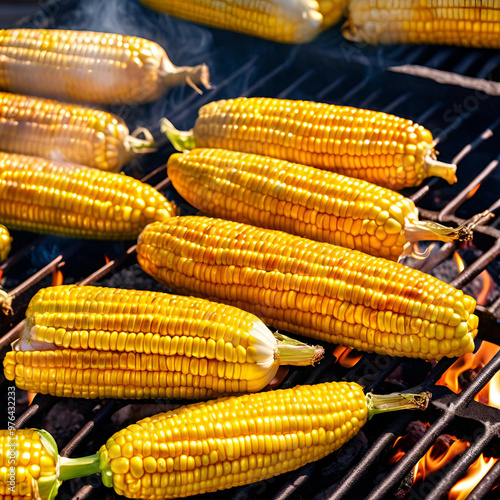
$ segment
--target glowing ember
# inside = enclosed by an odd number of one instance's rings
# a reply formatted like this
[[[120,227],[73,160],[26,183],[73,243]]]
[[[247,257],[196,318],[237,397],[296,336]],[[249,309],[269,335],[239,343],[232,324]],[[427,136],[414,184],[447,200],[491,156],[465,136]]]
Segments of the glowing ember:
[[[455,250],[453,257],[455,261],[459,272],[461,272],[465,269],[465,265],[463,260],[459,254]]]
[[[493,284],[492,279],[489,273],[485,270],[477,277],[482,280],[482,288],[477,297],[477,304],[481,305],[485,305],[487,302],[489,293],[492,288]]]
[[[465,451],[470,446],[469,442],[462,440],[450,435],[443,435],[438,438],[435,444],[433,444],[426,454],[419,460],[414,469],[414,483],[422,481],[428,476],[434,472],[439,470],[448,464],[456,457]]]
[[[337,361],[335,361],[345,368],[351,368],[362,358],[362,354],[348,347],[339,345],[334,349],[333,354]]]
[[[471,381],[475,376],[493,357],[500,349],[500,347],[483,340],[480,348],[475,354],[469,353],[462,356],[442,375],[436,384],[446,386],[455,393],[459,393],[463,389],[461,381]],[[482,390],[475,396],[475,400],[479,402],[496,408],[500,408],[500,372],[498,372]]]
[[[64,279],[63,275],[61,271],[57,269],[54,269],[52,272],[52,286],[58,286],[63,284]]]
[[[448,494],[448,500],[465,500],[469,494],[482,479],[498,460],[498,458],[491,457],[486,460],[482,453],[478,458],[469,468],[464,478],[455,484]]]
[[[393,464],[399,461],[405,454],[411,448],[421,439],[430,425],[428,422],[414,421],[409,423],[406,429],[406,434],[397,438],[393,446],[393,453],[388,460],[388,464]]]

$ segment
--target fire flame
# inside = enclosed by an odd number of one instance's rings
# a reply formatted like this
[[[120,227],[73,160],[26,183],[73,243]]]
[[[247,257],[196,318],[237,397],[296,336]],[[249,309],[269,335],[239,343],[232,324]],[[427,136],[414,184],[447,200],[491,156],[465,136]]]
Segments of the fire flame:
[[[482,287],[477,297],[477,304],[482,305],[486,305],[489,293],[492,288],[493,284],[491,276],[485,269],[478,277],[482,280]]]
[[[54,269],[52,272],[52,286],[57,286],[62,285],[64,280],[63,273],[58,269]]]
[[[420,249],[422,248],[417,241],[414,245],[413,243],[411,256],[416,260],[424,260],[428,258],[428,257],[436,246],[437,244],[433,242],[424,250]]]
[[[470,191],[467,196],[467,199],[469,199],[474,196],[480,187],[481,185],[481,183],[480,183]]]
[[[348,347],[339,345],[333,350],[333,355],[337,360],[336,362],[340,364],[343,368],[351,368],[362,358],[362,354],[359,353]]]
[[[456,250],[453,255],[453,257],[457,266],[459,273],[461,273],[465,268],[465,264],[462,258]]]
[[[106,254],[104,255],[105,259],[105,264],[107,265],[110,261],[110,260]]]
[[[35,392],[28,392],[28,405],[31,405],[33,401],[33,400],[37,393]]]
[[[500,347],[483,340],[479,349],[475,354],[467,353],[459,358],[441,377],[436,384],[446,386],[455,393],[459,393],[463,388],[460,383],[460,376],[468,372],[472,380],[474,371],[480,371],[493,357],[500,349]],[[500,409],[500,372],[497,372],[487,385],[475,396],[475,400],[481,403]]]
[[[448,436],[448,439],[452,440],[451,444],[447,443],[443,446],[436,443],[432,445],[425,455],[419,460],[414,469],[414,483],[422,481],[431,474],[439,470],[449,463],[457,456],[464,452],[470,445],[469,442],[459,439],[454,436]]]
[[[498,460],[498,458],[491,457],[487,459],[484,456],[482,452],[477,460],[469,467],[464,478],[455,484],[448,494],[448,500],[465,500],[469,494],[488,472]]]

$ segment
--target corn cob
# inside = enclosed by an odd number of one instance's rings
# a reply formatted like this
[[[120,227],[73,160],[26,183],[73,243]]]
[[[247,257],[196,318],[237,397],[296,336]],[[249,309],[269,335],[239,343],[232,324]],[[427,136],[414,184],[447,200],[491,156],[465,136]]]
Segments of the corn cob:
[[[319,10],[323,17],[323,23],[322,27],[325,29],[340,21],[342,17],[344,10],[348,3],[348,0],[318,0],[319,6]]]
[[[500,0],[469,0],[444,2],[440,0],[404,0],[395,4],[388,3],[384,0],[352,0],[348,6],[349,17],[343,28],[343,35],[351,41],[361,41],[373,44],[411,43],[418,44],[439,44],[498,49],[500,45]]]
[[[257,315],[266,323],[282,330],[348,346],[363,351],[426,359],[459,356],[474,349],[473,340],[477,333],[478,319],[474,314],[475,300],[438,279],[400,264],[329,244],[316,242],[281,232],[205,217],[177,217],[147,226],[139,237],[137,251],[138,261],[146,272],[173,289],[215,299],[234,305]]]
[[[26,154],[75,163],[108,171],[117,171],[132,158],[133,154],[142,150],[146,151],[154,144],[151,135],[141,127],[131,135],[124,121],[111,113],[50,100],[0,92],[0,150],[15,153]],[[143,131],[147,139],[140,139],[135,135]]]
[[[135,239],[141,231],[148,223],[170,217],[175,213],[175,207],[160,193],[153,187],[125,175],[112,173],[76,165],[64,164],[41,158],[0,152],[0,221],[10,228],[72,237],[98,239]]]
[[[456,166],[439,162],[435,158],[432,134],[422,126],[405,119],[379,112],[312,102],[262,98],[240,98],[236,99],[216,101],[201,107],[193,130],[179,133],[166,119],[162,120],[162,129],[179,151],[195,148],[220,148],[269,156],[340,173],[347,176],[359,178],[396,190],[420,184],[426,177],[436,175],[444,178],[450,183],[456,182]]]
[[[117,494],[136,499],[160,500],[216,491],[254,482],[293,470],[323,457],[336,450],[358,433],[367,420],[376,414],[407,409],[426,409],[429,399],[429,393],[414,394],[364,395],[361,386],[355,383],[333,382],[221,399],[188,405],[169,412],[146,418],[114,434],[96,454],[78,459],[64,459],[62,474],[74,477],[100,472],[105,486],[114,487]]]
[[[322,358],[322,347],[311,347],[279,334],[273,335],[256,316],[233,307],[204,300],[152,292],[93,287],[59,286],[40,290],[30,302],[26,314],[25,330],[14,351],[7,353],[4,363],[5,376],[21,389],[57,396],[95,398],[181,398],[198,399],[224,394],[260,391],[274,378],[280,365],[310,365]]]
[[[8,430],[0,430],[0,499],[27,500],[40,498],[45,500],[54,498],[60,485],[57,472],[58,453],[56,443],[50,435],[44,431],[33,429],[16,429],[12,428]]]
[[[195,87],[200,84],[209,88],[209,74],[206,65],[191,67],[175,67],[161,46],[154,42],[141,38],[108,33],[65,30],[27,29],[0,30],[0,89],[15,92],[63,100],[107,104],[139,104],[157,99],[170,88],[187,82]]]
[[[8,230],[6,227],[0,224],[0,262],[3,262],[7,257],[10,252],[11,248],[12,239]]]
[[[168,161],[168,174],[174,187],[183,198],[206,215],[250,224],[270,229],[282,230],[289,233],[362,251],[374,255],[396,260],[403,254],[412,253],[412,243],[422,240],[461,241],[471,240],[473,234],[469,224],[454,229],[432,222],[418,220],[418,211],[413,202],[394,191],[360,180],[273,158],[218,149],[196,149],[184,154],[173,154]]]
[[[290,43],[303,43],[311,40],[321,31],[322,17],[319,11],[319,6],[317,0],[194,0],[187,2],[180,0],[139,0],[146,6],[157,11],[209,26],[243,33],[279,42]]]

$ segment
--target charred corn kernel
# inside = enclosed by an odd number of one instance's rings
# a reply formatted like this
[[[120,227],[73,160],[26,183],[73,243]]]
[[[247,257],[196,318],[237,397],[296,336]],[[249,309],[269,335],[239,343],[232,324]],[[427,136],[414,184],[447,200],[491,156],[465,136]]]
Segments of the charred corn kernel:
[[[273,335],[257,317],[234,307],[199,299],[152,292],[81,286],[59,286],[40,290],[31,300],[26,313],[25,332],[4,361],[4,374],[24,390],[62,396],[93,398],[179,398],[198,399],[224,394],[258,391],[272,380],[281,364],[310,365],[322,358],[323,348],[309,346],[279,334]],[[126,343],[119,343],[117,337],[124,335]],[[209,348],[211,343],[216,346],[215,352]]]
[[[0,152],[0,221],[10,228],[82,238],[105,239],[135,239],[143,228],[150,222],[167,218],[175,214],[176,209],[166,198],[153,187],[125,175],[102,171],[82,166],[65,164],[37,157],[4,153]]]
[[[10,252],[11,248],[12,239],[8,230],[6,227],[0,224],[0,262],[4,261],[7,257]]]
[[[348,3],[348,0],[318,0],[319,10],[323,17],[323,28],[326,28],[330,26],[339,22]]]
[[[372,44],[383,43],[439,44],[500,49],[500,0],[453,0],[444,2],[440,0],[403,0],[396,5],[390,4],[384,0],[352,0],[348,7],[348,19],[343,28],[343,35],[350,40],[367,42]]]
[[[103,111],[45,99],[0,92],[0,151],[38,156],[50,159],[74,163],[107,171],[117,171],[132,158],[134,152],[139,152],[141,148],[151,147],[153,143],[148,131],[146,139],[140,139],[134,136],[135,132],[131,135],[124,121],[116,115]],[[144,132],[143,128],[137,131]]]
[[[36,29],[0,29],[0,89],[15,92],[63,100],[107,104],[137,104],[152,101],[158,98],[170,88],[188,82],[192,85],[200,84],[209,87],[209,75],[206,65],[191,67],[175,67],[161,46],[154,42],[141,38],[116,34],[83,31]]]
[[[317,242],[280,232],[228,221],[203,217],[177,217],[147,226],[138,239],[137,255],[141,267],[152,276],[176,290],[214,298],[252,312],[275,328],[370,352],[427,359],[459,356],[474,349],[473,340],[477,333],[478,319],[474,314],[475,302],[473,298],[434,277],[394,262],[330,244]],[[438,325],[446,331],[445,340],[436,335]]]
[[[34,429],[13,429],[11,430],[0,430],[0,498],[5,499],[25,500],[39,498],[46,500],[52,494],[51,498],[54,498],[60,483],[58,479],[57,468],[58,455],[56,443],[48,433]]]
[[[360,180],[306,166],[267,157],[218,149],[195,149],[188,153],[171,155],[168,162],[168,174],[175,188],[183,198],[206,215],[278,230],[363,251],[369,254],[397,260],[401,255],[412,251],[412,243],[421,240],[433,240],[450,241],[454,239],[465,241],[472,238],[472,231],[469,226],[461,226],[455,230],[432,222],[419,221],[417,209],[412,201],[391,190]]]
[[[213,102],[201,107],[194,128],[188,132],[179,132],[166,120],[162,120],[162,128],[177,149],[216,148],[252,153],[273,157],[336,172],[348,176],[363,179],[376,184],[398,190],[404,187],[419,185],[426,177],[436,175],[444,178],[451,183],[456,182],[456,166],[436,161],[431,132],[410,120],[400,118],[386,113],[328,104],[267,98],[240,98]]]
[[[364,395],[362,388],[357,383],[333,382],[215,400],[188,405],[172,411],[144,419],[114,434],[99,451],[98,455],[103,483],[128,498],[139,498],[153,500],[182,497],[225,489],[258,481],[290,471],[317,460],[336,450],[358,433],[367,420],[377,413],[405,409],[426,409],[429,395]],[[130,441],[138,443],[134,456],[128,460],[122,451]],[[158,446],[158,452],[153,454],[152,442]]]
[[[320,13],[317,0],[194,0],[187,2],[180,0],[140,0],[143,4],[152,9],[191,21],[214,27],[243,33],[279,42],[290,43],[302,43],[312,40],[320,31],[323,18]]]

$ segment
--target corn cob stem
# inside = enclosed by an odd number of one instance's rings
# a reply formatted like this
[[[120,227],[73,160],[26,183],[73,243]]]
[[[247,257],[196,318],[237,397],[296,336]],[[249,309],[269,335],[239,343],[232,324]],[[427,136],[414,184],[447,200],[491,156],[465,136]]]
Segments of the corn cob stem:
[[[8,315],[13,313],[12,307],[12,303],[13,297],[4,290],[0,288],[0,307],[3,313],[3,314]]]
[[[432,221],[408,221],[405,225],[405,235],[408,242],[405,246],[405,250],[403,255],[408,255],[412,253],[412,244],[421,241],[441,241],[445,242],[456,241],[463,242],[470,241],[473,236],[473,228],[495,215],[490,212],[485,211],[474,216],[471,222],[465,223],[455,228],[448,227]]]
[[[311,346],[277,332],[274,335],[278,342],[278,346],[275,354],[275,358],[282,365],[304,366],[313,365],[324,357],[324,349],[320,346]]]
[[[170,141],[174,148],[178,151],[183,152],[191,150],[196,148],[196,141],[194,135],[194,128],[187,131],[183,131],[176,129],[174,125],[166,118],[162,118],[160,121],[160,126],[161,132],[165,134]]]
[[[387,395],[378,395],[370,393],[366,394],[366,400],[368,408],[368,419],[371,419],[374,415],[407,409],[425,410],[427,408],[431,395],[431,394],[427,392],[416,394],[404,393],[394,393]]]
[[[449,184],[453,184],[457,182],[456,172],[457,166],[453,164],[442,162],[433,157],[435,153],[429,153],[424,160],[424,166],[425,176],[429,177],[433,176],[442,178],[446,180]]]

